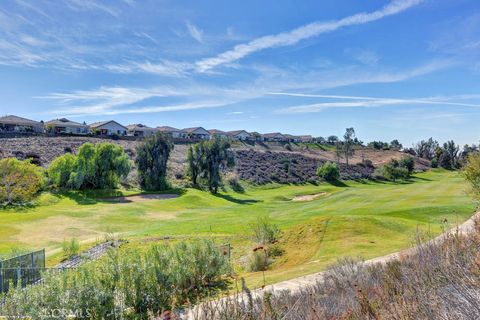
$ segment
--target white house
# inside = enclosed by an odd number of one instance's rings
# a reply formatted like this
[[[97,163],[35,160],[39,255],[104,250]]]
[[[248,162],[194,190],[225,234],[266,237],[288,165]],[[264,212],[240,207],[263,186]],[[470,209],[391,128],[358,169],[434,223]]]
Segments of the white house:
[[[264,141],[277,142],[285,142],[289,140],[282,134],[277,132],[275,133],[271,133],[263,134],[262,136],[264,139]]]
[[[284,134],[285,141],[290,142],[301,142],[301,138],[298,136],[296,136],[288,134]]]
[[[96,134],[105,135],[114,135],[114,134],[118,135],[123,136],[127,135],[127,128],[124,126],[113,120],[108,121],[96,122],[89,125],[90,129],[91,132]]]
[[[299,136],[299,137],[301,141],[301,142],[308,143],[313,142],[314,140],[313,136],[309,135],[303,135]]]
[[[220,130],[215,129],[211,129],[207,131],[210,133],[211,137],[211,138],[216,137],[223,138],[227,138],[229,137],[228,133]]]
[[[75,122],[65,118],[56,119],[45,122],[46,129],[51,133],[60,134],[73,134],[84,135],[88,134],[88,127],[85,123],[81,123]]]
[[[184,138],[185,136],[185,135],[182,131],[182,130],[172,127],[168,126],[160,126],[162,127],[157,127],[157,130],[166,134],[172,137],[173,138]]]
[[[210,134],[207,130],[202,127],[195,127],[191,128],[188,128],[182,129],[182,131],[186,136],[187,138],[194,139],[209,140],[211,135]]]
[[[246,141],[253,140],[253,138],[251,134],[244,130],[238,130],[234,131],[230,131],[226,133],[233,139],[241,141]]]
[[[152,135],[159,131],[158,129],[149,127],[145,125],[141,124],[132,124],[127,126],[127,133],[129,136],[142,137],[147,137]]]
[[[44,133],[44,123],[12,115],[7,115],[0,118],[0,132],[15,132],[40,133]]]

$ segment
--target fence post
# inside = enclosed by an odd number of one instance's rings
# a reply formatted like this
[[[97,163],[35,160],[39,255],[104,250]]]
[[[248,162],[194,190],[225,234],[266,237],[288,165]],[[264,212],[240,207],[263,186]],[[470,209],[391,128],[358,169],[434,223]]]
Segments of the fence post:
[[[3,293],[4,291],[4,277],[3,272],[4,274],[4,270],[2,267],[1,269],[2,265],[0,261],[0,293]]]

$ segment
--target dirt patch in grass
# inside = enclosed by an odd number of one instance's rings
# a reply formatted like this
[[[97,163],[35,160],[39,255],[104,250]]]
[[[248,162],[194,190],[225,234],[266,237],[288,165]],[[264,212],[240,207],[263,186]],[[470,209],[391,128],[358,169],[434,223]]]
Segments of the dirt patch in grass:
[[[153,200],[162,200],[171,199],[179,197],[179,195],[177,194],[143,194],[139,195],[135,195],[118,197],[113,197],[103,198],[99,200],[115,203],[133,203],[146,201]]]
[[[317,199],[317,198],[325,196],[328,193],[324,192],[319,193],[310,195],[297,196],[292,199],[292,201],[297,202],[302,202],[311,201]]]

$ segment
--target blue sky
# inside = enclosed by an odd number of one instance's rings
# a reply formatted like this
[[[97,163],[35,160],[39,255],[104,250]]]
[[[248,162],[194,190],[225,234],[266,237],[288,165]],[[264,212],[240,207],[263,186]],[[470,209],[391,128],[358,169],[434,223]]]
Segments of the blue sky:
[[[453,139],[460,144],[478,142],[480,138],[480,5],[479,0],[321,1],[247,1],[79,0],[4,0],[0,4],[0,114],[14,114],[38,120],[66,117],[76,121],[117,120],[123,124],[142,123],[152,126],[167,125],[178,127],[201,126],[226,130],[243,129],[262,132],[279,131],[294,134],[311,134],[316,136],[341,135],[346,127],[354,127],[362,141],[398,139],[408,146],[416,141],[432,136],[441,141]]]

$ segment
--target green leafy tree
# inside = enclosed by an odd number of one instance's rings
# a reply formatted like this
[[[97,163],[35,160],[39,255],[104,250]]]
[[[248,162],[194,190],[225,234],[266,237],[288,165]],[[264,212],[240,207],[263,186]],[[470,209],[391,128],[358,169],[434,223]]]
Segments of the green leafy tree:
[[[449,169],[449,170],[454,169],[458,167],[459,153],[459,146],[457,146],[453,140],[445,142],[442,148],[438,148],[440,149],[437,155],[438,160],[439,164],[442,168]]]
[[[474,192],[477,196],[480,196],[480,153],[472,153],[467,157],[467,161],[463,172],[466,179],[470,184],[471,185]]]
[[[204,158],[203,143],[198,143],[189,147],[187,154],[187,174],[191,180],[193,185],[197,185],[199,177],[201,174],[203,169],[204,161],[203,156]]]
[[[330,182],[338,180],[340,177],[340,173],[338,165],[334,163],[330,162],[327,162],[318,168],[316,173],[317,175],[325,180]]]
[[[203,179],[212,193],[217,193],[219,188],[222,184],[222,177],[221,172],[229,167],[233,167],[235,163],[233,155],[230,151],[230,144],[228,140],[219,138],[216,138],[208,141],[202,141],[191,147],[189,149],[187,156],[188,168],[188,172],[193,184],[197,184],[201,178]]]
[[[130,170],[131,165],[128,156],[120,146],[109,143],[100,143],[95,146],[95,170],[94,187],[100,189],[111,189],[116,188],[120,181],[120,177],[126,177]]]
[[[390,146],[392,149],[399,150],[403,148],[403,145],[398,141],[400,140],[395,139],[390,142]]]
[[[354,128],[347,128],[345,133],[343,137],[344,137],[344,140],[341,146],[342,150],[342,153],[346,161],[347,166],[349,163],[349,157],[353,156],[354,152],[353,146],[356,144],[355,141],[356,137],[355,136],[355,132]]]
[[[70,153],[64,155],[54,159],[49,166],[47,172],[49,177],[52,184],[58,187],[70,187],[75,188],[75,173],[77,164],[77,160],[75,156]]]
[[[53,184],[59,187],[71,189],[111,189],[116,188],[122,177],[126,177],[130,170],[130,162],[128,156],[120,146],[108,143],[100,143],[94,146],[90,142],[80,147],[77,156],[70,154],[66,154],[54,160],[48,169],[48,175]]]
[[[167,164],[170,154],[174,147],[174,146],[170,138],[166,134],[158,133],[148,138],[144,143],[143,143],[137,147],[137,154],[136,161],[138,172],[138,178],[141,187],[147,190],[164,190],[169,187],[166,176],[167,174]]]
[[[412,174],[414,170],[415,164],[413,157],[409,156],[404,156],[399,162],[399,166],[408,170],[409,174]]]
[[[44,173],[43,169],[27,161],[21,161],[15,158],[6,158],[1,160],[0,161],[0,203],[7,205],[16,204],[22,204],[31,201],[41,189],[44,185],[45,181]]]
[[[213,193],[217,193],[219,188],[222,184],[221,171],[229,167],[233,167],[235,164],[233,154],[229,151],[230,147],[230,143],[226,140],[217,138],[212,140],[202,142],[203,144],[204,157],[202,157],[204,163],[201,167],[203,168],[203,174],[207,181],[209,190]]]

